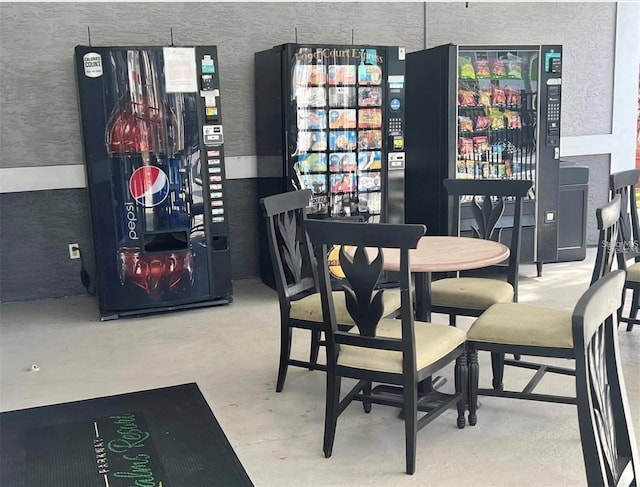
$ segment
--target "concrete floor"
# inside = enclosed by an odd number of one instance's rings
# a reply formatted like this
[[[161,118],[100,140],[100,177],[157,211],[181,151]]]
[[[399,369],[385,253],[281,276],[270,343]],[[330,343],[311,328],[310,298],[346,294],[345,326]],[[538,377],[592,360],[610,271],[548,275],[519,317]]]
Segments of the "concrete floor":
[[[569,486],[586,485],[575,406],[483,397],[477,426],[457,430],[453,409],[419,432],[417,468],[414,477],[404,474],[404,429],[395,409],[375,405],[371,414],[365,415],[359,402],[350,406],[339,419],[333,456],[325,460],[322,451],[324,403],[324,374],[291,367],[283,393],[274,393],[278,353],[278,307],[276,293],[255,280],[234,282],[235,299],[232,305],[100,323],[95,298],[82,297],[1,305],[0,348],[0,410],[5,411],[140,390],[196,381],[256,486],[458,486]],[[520,301],[571,309],[589,282],[594,253],[592,248],[584,262],[545,265],[542,278],[536,278],[533,265],[521,268]],[[633,424],[640,431],[640,328],[630,333],[618,332]],[[571,378],[544,378],[539,390],[574,395]],[[300,358],[307,355],[309,336],[302,331],[294,337],[294,351]],[[507,368],[504,379],[506,384],[525,383],[529,373]],[[480,354],[481,385],[488,386],[490,379],[488,354]],[[443,390],[452,388],[452,370],[446,368],[442,374],[449,379]],[[446,317],[436,314],[433,321],[446,323]],[[471,320],[461,320],[460,327],[467,328]],[[32,364],[38,364],[40,371],[29,371]]]

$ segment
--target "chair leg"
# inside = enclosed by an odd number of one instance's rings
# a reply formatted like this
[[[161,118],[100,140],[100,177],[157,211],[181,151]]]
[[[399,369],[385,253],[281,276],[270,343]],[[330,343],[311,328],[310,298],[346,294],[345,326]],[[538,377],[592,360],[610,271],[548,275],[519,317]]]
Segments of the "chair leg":
[[[637,288],[633,290],[630,312],[629,317],[631,319],[636,319],[639,307],[640,307],[640,292]],[[632,331],[634,324],[633,322],[628,322],[626,331]]]
[[[317,361],[319,352],[321,335],[321,331],[317,330],[311,330],[311,345],[309,370],[313,370],[316,368],[313,366],[317,365]]]
[[[468,419],[469,425],[474,426],[477,422],[477,400],[478,394],[479,372],[477,348],[472,343],[467,350],[468,368],[468,384],[467,399],[469,411]]]
[[[278,375],[276,388],[276,392],[281,392],[283,389],[287,373],[291,347],[292,331],[290,327],[286,326],[282,326],[281,329],[280,358]]]
[[[340,399],[341,377],[337,377],[334,372],[327,370],[326,379],[327,386],[326,395],[324,438],[323,450],[325,458],[331,458],[334,441],[336,429],[338,413],[338,407]]]
[[[405,432],[406,454],[406,473],[412,476],[415,472],[416,458],[417,428],[417,384],[405,384],[403,388],[404,396],[404,410]]]
[[[372,404],[370,400],[363,400],[363,408],[365,413],[370,413],[372,408]],[[362,392],[365,396],[366,395],[370,396],[372,392],[372,384],[370,380],[365,387],[364,387]]]
[[[496,353],[492,352],[491,355],[493,378],[492,385],[494,390],[503,390],[504,361],[504,353]]]
[[[465,417],[465,413],[467,405],[468,374],[468,369],[466,352],[456,359],[455,372],[455,390],[457,394],[461,394],[461,397],[457,404],[458,417],[457,418],[457,425],[460,429],[464,428],[466,424]]]

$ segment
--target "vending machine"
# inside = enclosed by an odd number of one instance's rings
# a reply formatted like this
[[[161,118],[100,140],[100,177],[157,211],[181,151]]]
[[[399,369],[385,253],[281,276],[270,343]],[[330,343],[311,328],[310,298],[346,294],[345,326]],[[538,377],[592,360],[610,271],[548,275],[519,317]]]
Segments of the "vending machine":
[[[77,46],[74,52],[83,143],[96,263],[96,284],[101,320],[113,319],[123,316],[230,303],[232,295],[228,216],[225,199],[224,140],[217,54],[216,46],[180,47],[111,47]]]
[[[540,275],[543,262],[557,262],[560,142],[560,111],[562,80],[562,47],[558,45],[510,46],[462,46],[450,44],[407,54],[407,108],[405,218],[407,223],[421,223],[426,225],[428,234],[471,234],[472,219],[468,205],[462,207],[460,221],[452,221],[452,204],[441,181],[447,178],[470,178],[525,179],[533,181],[533,188],[523,207],[522,261],[536,263]],[[513,210],[508,205],[498,225],[501,241],[508,242]]]
[[[351,219],[367,222],[403,223],[404,218],[405,122],[405,47],[285,44],[255,54],[256,125],[258,164],[258,187],[259,197],[300,189],[312,189],[312,195],[308,209],[310,218]],[[265,229],[263,222],[260,234],[261,278],[268,284],[274,284]],[[341,279],[339,265],[332,266],[332,278]]]

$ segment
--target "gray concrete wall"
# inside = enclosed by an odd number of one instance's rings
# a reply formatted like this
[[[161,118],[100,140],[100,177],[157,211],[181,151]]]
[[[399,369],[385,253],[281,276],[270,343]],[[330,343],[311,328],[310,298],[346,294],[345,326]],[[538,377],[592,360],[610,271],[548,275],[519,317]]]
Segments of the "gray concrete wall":
[[[255,156],[253,70],[253,52],[296,40],[307,43],[352,43],[406,46],[408,52],[449,42],[459,43],[516,44],[558,43],[564,45],[563,135],[585,135],[610,132],[616,8],[614,3],[491,3],[478,2],[434,3],[424,3],[218,3],[2,3],[0,8],[0,169],[79,166],[82,160],[73,64],[73,46],[88,43],[87,26],[91,29],[92,45],[168,45],[172,28],[175,45],[212,44],[218,45],[227,157],[251,157]],[[67,259],[67,244],[71,242],[87,243],[90,256],[90,234],[87,197],[85,188],[55,189],[2,194],[0,198],[0,301],[82,294],[78,262]],[[258,276],[256,233],[257,212],[255,180],[250,174],[228,181],[233,277],[237,279]],[[590,158],[598,194],[607,182],[598,178],[608,172],[608,157],[596,155]]]

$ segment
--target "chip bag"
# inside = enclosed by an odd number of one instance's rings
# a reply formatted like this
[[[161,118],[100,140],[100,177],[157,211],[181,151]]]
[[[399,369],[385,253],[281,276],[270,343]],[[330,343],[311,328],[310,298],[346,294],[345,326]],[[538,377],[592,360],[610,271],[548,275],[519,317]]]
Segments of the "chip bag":
[[[472,138],[459,137],[459,155],[462,157],[473,157],[473,142]]]
[[[495,130],[504,129],[505,127],[504,117],[502,111],[496,108],[491,108],[490,111],[491,125],[491,129]]]
[[[491,121],[491,117],[489,116],[483,116],[485,115],[476,117],[475,124],[475,130],[479,131],[482,130],[488,130],[490,126]]]
[[[475,95],[474,91],[466,89],[458,89],[458,101],[460,106],[464,106],[469,107],[476,106]]]
[[[519,113],[511,110],[505,110],[504,115],[507,120],[507,127],[510,129],[519,129],[522,127],[521,118]]]
[[[460,132],[473,132],[474,128],[473,127],[473,121],[470,117],[460,116],[458,118],[459,128]]]
[[[491,93],[490,91],[485,89],[486,90],[480,90],[478,94],[478,104],[479,106],[490,107],[491,105]]]
[[[470,57],[460,56],[459,59],[459,77],[463,79],[475,79],[476,75]]]
[[[492,96],[493,106],[502,107],[506,106],[506,99],[505,90],[501,89],[494,85],[492,85]]]
[[[506,77],[506,70],[503,61],[497,59],[492,62],[491,69],[491,77],[497,79],[501,79]]]

